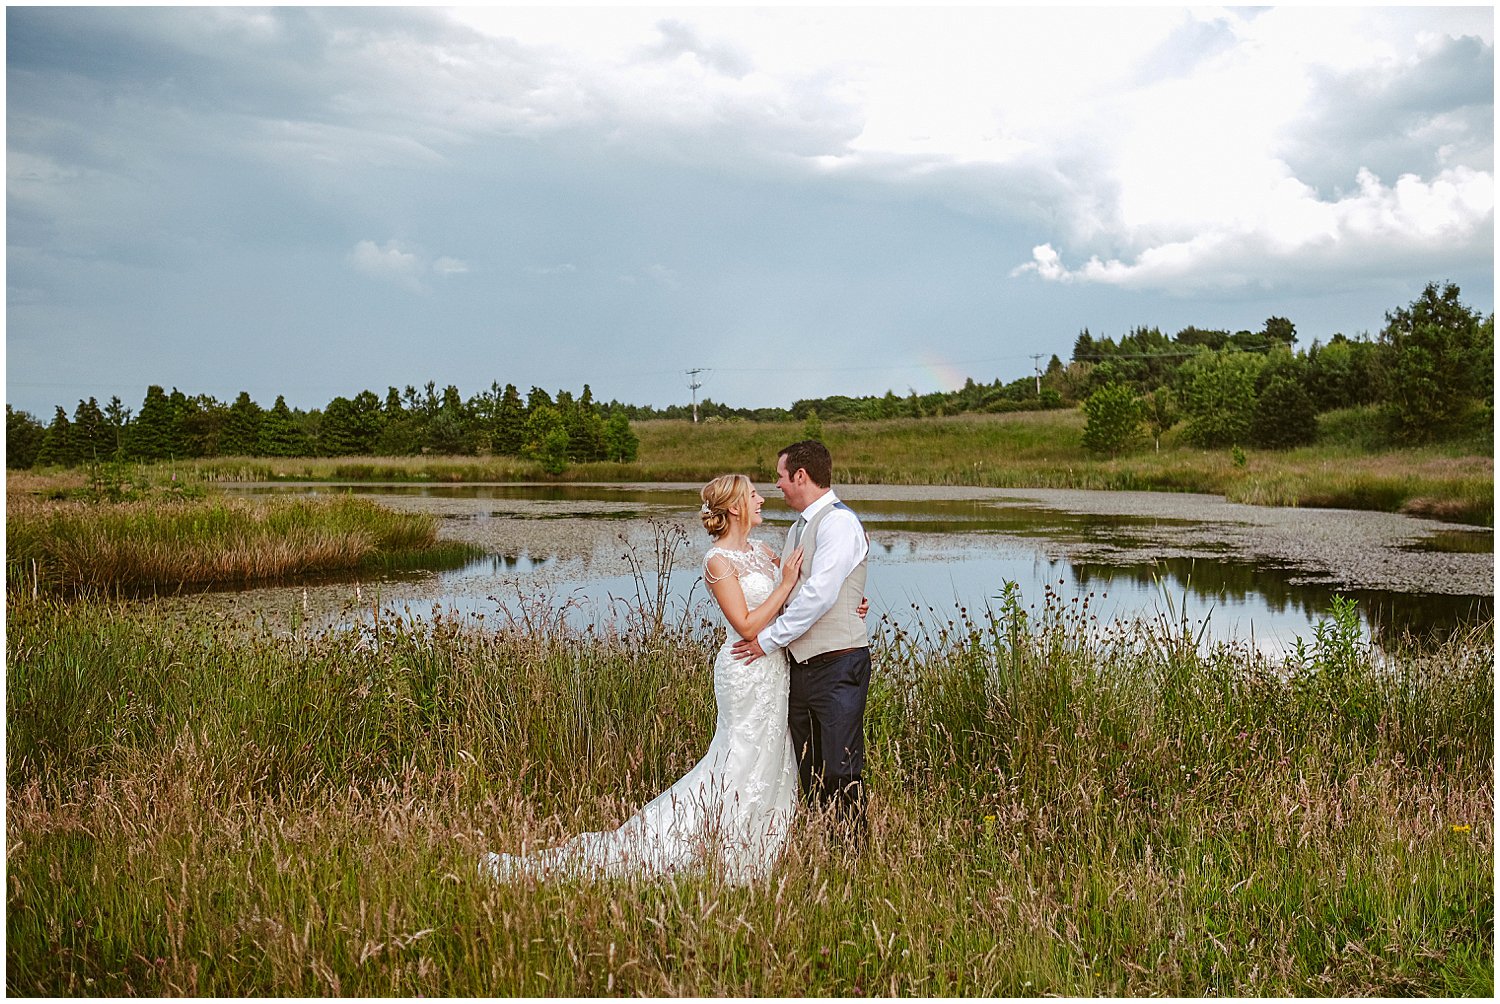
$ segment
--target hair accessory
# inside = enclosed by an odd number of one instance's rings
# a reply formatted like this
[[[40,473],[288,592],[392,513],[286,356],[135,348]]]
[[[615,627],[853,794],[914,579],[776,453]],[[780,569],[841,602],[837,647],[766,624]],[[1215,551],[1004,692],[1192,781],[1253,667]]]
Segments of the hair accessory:
[[[700,510],[700,515],[706,515],[710,514],[712,510],[707,502],[704,502]]]

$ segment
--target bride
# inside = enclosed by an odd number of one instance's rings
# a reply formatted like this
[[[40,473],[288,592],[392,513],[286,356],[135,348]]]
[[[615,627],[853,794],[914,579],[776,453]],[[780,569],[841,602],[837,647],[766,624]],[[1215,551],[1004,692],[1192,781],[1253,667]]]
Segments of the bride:
[[[741,884],[767,874],[785,845],[799,784],[787,721],[788,666],[782,650],[746,663],[734,660],[729,649],[736,640],[754,637],[776,617],[796,587],[802,556],[800,548],[788,554],[783,568],[766,544],[749,540],[752,529],[761,524],[764,500],[746,475],[726,473],[702,488],[700,518],[714,542],[705,555],[704,578],[726,621],[727,636],[716,655],[713,671],[717,716],[714,734],[704,757],[687,774],[614,831],[581,834],[554,848],[521,855],[486,853],[480,864],[481,873],[502,881],[525,875],[661,875],[686,870],[720,870],[728,882]]]

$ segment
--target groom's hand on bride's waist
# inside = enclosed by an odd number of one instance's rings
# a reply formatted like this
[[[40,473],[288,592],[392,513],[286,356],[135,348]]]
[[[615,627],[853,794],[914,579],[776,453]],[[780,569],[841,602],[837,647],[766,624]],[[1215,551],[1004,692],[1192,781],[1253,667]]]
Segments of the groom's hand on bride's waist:
[[[734,658],[743,661],[761,658],[765,653],[757,638],[738,640],[732,647],[731,651]]]

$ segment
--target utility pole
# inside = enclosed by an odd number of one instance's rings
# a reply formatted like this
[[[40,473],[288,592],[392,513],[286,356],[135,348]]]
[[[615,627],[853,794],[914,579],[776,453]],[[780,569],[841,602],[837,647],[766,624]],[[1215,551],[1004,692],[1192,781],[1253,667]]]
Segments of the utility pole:
[[[699,422],[698,407],[696,396],[696,391],[702,386],[702,382],[698,380],[698,375],[706,371],[701,368],[697,368],[686,371],[690,379],[689,386],[693,393],[693,420],[695,424]]]
[[[1036,388],[1037,396],[1040,397],[1040,379],[1042,372],[1039,365],[1039,360],[1042,354],[1032,354],[1031,357],[1034,361],[1034,367],[1036,375]]]

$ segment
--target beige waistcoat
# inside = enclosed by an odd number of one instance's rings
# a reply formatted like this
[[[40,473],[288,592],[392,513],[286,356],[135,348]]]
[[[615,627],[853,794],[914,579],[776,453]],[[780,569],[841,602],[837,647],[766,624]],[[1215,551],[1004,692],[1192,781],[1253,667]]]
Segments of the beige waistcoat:
[[[864,619],[856,612],[864,596],[868,556],[868,548],[865,556],[843,582],[833,606],[802,635],[787,645],[792,655],[799,663],[821,653],[868,646],[868,636]],[[798,542],[803,549],[803,558],[798,581],[800,585],[810,573],[817,545],[817,533],[822,520],[835,506],[829,505],[818,512],[805,526]],[[794,548],[790,534],[784,558]]]

